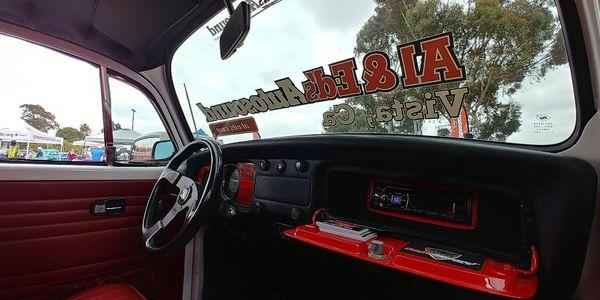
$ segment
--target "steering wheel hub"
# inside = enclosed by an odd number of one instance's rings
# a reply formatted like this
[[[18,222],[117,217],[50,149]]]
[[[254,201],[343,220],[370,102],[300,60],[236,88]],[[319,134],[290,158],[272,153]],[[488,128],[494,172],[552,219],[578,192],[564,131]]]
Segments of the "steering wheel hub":
[[[177,200],[180,205],[181,205],[185,204],[190,197],[192,189],[192,188],[193,187],[188,185],[181,189],[178,195],[178,199]]]

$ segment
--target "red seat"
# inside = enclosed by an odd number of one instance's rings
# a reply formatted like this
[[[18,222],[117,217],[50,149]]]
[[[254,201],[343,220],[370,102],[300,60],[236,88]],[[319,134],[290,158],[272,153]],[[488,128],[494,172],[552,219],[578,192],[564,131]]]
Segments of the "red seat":
[[[134,287],[128,284],[107,284],[93,288],[83,291],[73,296],[68,300],[146,300],[146,298]]]

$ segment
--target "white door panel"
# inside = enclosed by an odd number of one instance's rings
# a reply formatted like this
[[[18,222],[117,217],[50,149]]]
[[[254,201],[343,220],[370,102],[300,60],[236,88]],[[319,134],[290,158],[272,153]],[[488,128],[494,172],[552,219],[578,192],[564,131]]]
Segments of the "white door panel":
[[[0,181],[40,181],[71,180],[75,181],[80,180],[140,180],[157,179],[164,168],[165,167],[149,167],[101,166],[79,165],[62,165],[40,164],[18,164],[0,164]]]

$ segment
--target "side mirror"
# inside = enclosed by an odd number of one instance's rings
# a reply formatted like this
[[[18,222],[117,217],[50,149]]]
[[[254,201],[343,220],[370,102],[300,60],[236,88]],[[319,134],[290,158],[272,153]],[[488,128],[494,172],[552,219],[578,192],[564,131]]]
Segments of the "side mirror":
[[[220,51],[222,60],[229,58],[243,43],[250,29],[251,12],[251,8],[249,4],[245,2],[241,2],[233,12],[224,28],[220,37]]]
[[[155,160],[161,160],[170,158],[174,153],[175,151],[174,145],[173,145],[172,141],[168,140],[164,140],[162,141],[158,141],[153,145],[152,154],[152,158]]]

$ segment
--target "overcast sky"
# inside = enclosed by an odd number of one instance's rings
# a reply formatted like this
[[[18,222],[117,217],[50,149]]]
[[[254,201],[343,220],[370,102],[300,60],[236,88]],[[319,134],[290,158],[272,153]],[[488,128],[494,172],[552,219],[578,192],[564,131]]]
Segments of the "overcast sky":
[[[55,115],[57,121],[61,127],[73,127],[78,129],[82,123],[86,123],[92,128],[93,134],[100,133],[102,128],[102,116],[98,69],[87,63],[62,54],[55,51],[11,37],[0,35],[0,128],[17,128],[23,123],[20,119],[21,113],[19,106],[23,104],[37,104]],[[110,78],[113,121],[121,124],[123,128],[131,128],[132,109],[136,110],[134,125],[134,129],[142,134],[157,131],[165,131],[154,108],[143,94],[135,88],[118,80]]]
[[[218,41],[213,38],[206,26],[213,26],[227,16],[225,10],[196,32],[177,52],[173,62],[174,81],[179,95],[184,96],[182,83],[186,83],[193,103],[201,102],[205,107],[254,95],[256,89],[271,90],[276,88],[274,80],[289,76],[299,89],[305,78],[301,71],[322,66],[327,70],[327,64],[352,57],[357,32],[374,12],[375,4],[371,1],[354,1],[349,6],[345,0],[327,1],[312,0],[308,1],[284,0],[252,19],[251,30],[242,48],[226,61],[220,59]],[[549,144],[559,142],[567,138],[573,130],[575,117],[573,94],[568,66],[549,72],[544,80],[537,82],[526,79],[524,87],[511,99],[523,105],[521,130],[510,137],[509,141],[520,143]],[[322,113],[343,100],[333,100],[297,107],[254,114],[262,137],[270,137],[323,132]],[[435,134],[438,127],[443,126],[440,122],[428,121],[424,127],[424,134]],[[197,125],[208,133],[208,127],[203,114],[194,107]],[[547,130],[534,130],[534,123],[540,123],[538,115],[549,116],[545,122]],[[245,137],[224,137],[225,141],[249,138]],[[503,95],[503,101],[507,102],[512,98]],[[360,78],[360,68],[357,73]]]
[[[273,81],[289,76],[299,89],[305,78],[302,71],[322,66],[327,70],[327,64],[352,57],[357,32],[373,13],[375,5],[372,1],[352,1],[352,6],[345,0],[283,0],[252,19],[251,30],[242,48],[225,62],[220,59],[219,44],[206,28],[227,17],[225,10],[199,29],[178,51],[173,62],[174,83],[190,125],[191,120],[183,89],[183,83],[187,84],[192,104],[199,102],[208,106],[255,95],[255,89],[271,90],[277,88]],[[26,103],[39,104],[54,114],[61,127],[69,126],[78,128],[81,123],[88,123],[97,134],[102,126],[98,72],[93,66],[50,50],[9,37],[0,36],[0,77],[2,105],[0,109],[0,128],[13,126],[19,122],[19,105]],[[521,130],[510,137],[509,141],[521,143],[546,144],[560,142],[569,136],[574,127],[575,109],[569,71],[567,65],[551,72],[540,82],[524,81],[524,87],[511,98],[523,106]],[[343,101],[339,99],[252,115],[256,118],[262,138],[323,132],[322,115],[329,107]],[[134,130],[143,133],[164,130],[154,110],[141,93],[131,86],[112,80],[113,118],[125,128],[131,128],[131,109],[136,109]],[[194,106],[194,113],[198,127],[210,133],[204,115]],[[540,115],[549,116],[545,123],[552,125],[549,130],[540,132],[534,128]],[[424,134],[435,134],[440,123],[427,121],[424,128]],[[226,142],[249,138],[248,136],[224,137]]]

